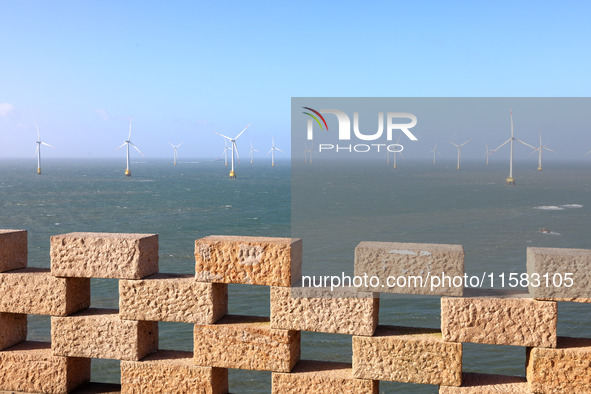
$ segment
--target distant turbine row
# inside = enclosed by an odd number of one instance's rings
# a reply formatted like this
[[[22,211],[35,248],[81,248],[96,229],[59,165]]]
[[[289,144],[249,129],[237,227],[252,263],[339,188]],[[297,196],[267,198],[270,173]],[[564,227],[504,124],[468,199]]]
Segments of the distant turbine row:
[[[228,163],[227,151],[231,148],[231,170],[229,176],[232,180],[236,178],[236,174],[234,166],[234,155],[239,161],[239,156],[237,148],[236,141],[246,130],[250,125],[249,123],[236,137],[232,138],[219,133],[216,133],[224,138],[225,146],[224,151],[225,163],[226,167]],[[131,118],[130,118],[128,138],[118,147],[115,150],[119,149],[126,146],[126,165],[125,176],[131,176],[130,161],[130,146],[137,150],[143,157],[144,155],[140,150],[131,140]],[[45,142],[41,141],[38,127],[35,121],[35,125],[37,132],[36,151],[38,163],[37,173],[41,175],[41,144],[55,149],[55,147]],[[275,151],[285,152],[277,147],[275,145],[273,137],[272,137],[272,149],[267,153],[271,153],[272,157],[272,166],[275,167]],[[176,145],[169,143],[174,150],[173,163],[176,167],[178,159],[178,149],[183,143]],[[250,147],[250,163],[254,162],[253,152],[259,152],[258,150],[254,149],[251,142]],[[227,141],[231,142],[229,148]]]

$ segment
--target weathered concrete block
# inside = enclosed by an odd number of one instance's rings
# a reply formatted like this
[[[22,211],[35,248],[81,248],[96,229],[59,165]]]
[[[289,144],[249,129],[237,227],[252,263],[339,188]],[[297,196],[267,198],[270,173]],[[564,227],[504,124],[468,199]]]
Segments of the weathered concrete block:
[[[93,233],[70,233],[51,237],[51,271],[54,276],[65,277],[135,279],[140,279],[158,272],[158,234]]]
[[[462,384],[460,387],[448,386],[440,386],[439,391],[440,394],[466,394],[470,393],[479,394],[495,394],[504,393],[508,394],[517,393],[530,393],[529,387],[526,378],[515,376],[494,375],[475,373],[462,373]]]
[[[558,337],[558,347],[554,349],[540,348],[528,348],[526,366],[527,379],[533,392],[540,393],[576,393],[591,392],[591,339]]]
[[[192,352],[166,351],[161,350],[139,361],[121,361],[121,392],[129,394],[134,393],[193,393],[224,394],[228,392],[228,370],[223,368],[202,367],[193,365],[193,356]]]
[[[28,314],[43,315],[65,316],[89,307],[90,303],[90,279],[84,278],[59,278],[52,276],[49,269],[31,268],[25,268],[0,274],[0,312],[4,312]]]
[[[292,369],[299,359],[300,355],[300,332],[295,331],[270,329],[269,318],[258,317],[227,315],[215,324],[207,325],[195,325],[194,332],[194,361],[196,365],[213,367],[288,372]]]
[[[24,342],[0,352],[0,390],[41,393],[68,393],[83,383],[90,380],[90,359],[53,356],[50,343],[32,342]]]
[[[379,390],[379,381],[375,380],[357,379],[353,377],[352,368],[351,364],[343,363],[301,360],[296,366],[291,373],[281,373],[273,372],[272,377],[272,393],[279,394],[306,394],[310,393],[321,394],[333,394],[338,393],[347,394],[351,393],[360,394],[378,394]]]
[[[453,342],[468,342],[503,345],[550,347],[555,347],[557,338],[557,307],[555,302],[547,302],[524,298],[452,298],[442,297],[441,302],[441,327],[444,341]]]
[[[23,268],[27,266],[28,251],[27,240],[27,230],[14,230],[2,229],[0,232],[0,272],[3,272],[15,269]]]
[[[81,357],[126,360],[138,360],[157,350],[158,344],[158,322],[121,320],[116,310],[98,309],[91,308],[68,317],[51,317],[51,330],[52,348],[55,355],[74,357]]]
[[[462,296],[463,290],[463,283],[456,281],[457,286],[453,284],[453,277],[464,275],[464,253],[462,245],[378,242],[360,242],[355,250],[355,275],[363,277],[366,273],[368,277],[375,276],[379,278],[379,283],[376,287],[370,286],[362,289],[366,291],[408,294],[416,294]],[[388,282],[388,277],[403,278],[404,280]],[[452,278],[452,280],[445,279],[442,275]],[[435,277],[440,278],[438,283]]]
[[[374,336],[370,337],[358,336],[353,336],[353,374],[356,378],[440,385],[457,386],[461,385],[462,355],[462,343],[456,343],[444,342],[441,334],[438,330],[387,326],[378,326]]]
[[[120,307],[119,314],[122,319],[136,320],[165,321],[206,324],[211,324],[227,314],[228,302],[227,284],[196,282],[194,275],[157,274],[141,280],[119,280],[119,303]]]
[[[379,308],[379,299],[375,293],[364,293],[353,291],[336,290],[332,292],[328,289],[271,287],[271,327],[275,329],[296,330],[371,336],[377,327]]]
[[[527,247],[527,271],[530,277],[534,274],[538,276],[540,282],[538,286],[530,279],[529,291],[532,297],[558,301],[591,302],[591,259],[591,249],[544,248]]]
[[[27,316],[24,314],[0,313],[0,350],[4,349],[26,340],[27,334]]]
[[[301,279],[302,248],[301,239],[256,237],[226,236],[210,236],[195,241],[196,275],[197,280],[207,282],[264,285],[271,286],[290,286]]]

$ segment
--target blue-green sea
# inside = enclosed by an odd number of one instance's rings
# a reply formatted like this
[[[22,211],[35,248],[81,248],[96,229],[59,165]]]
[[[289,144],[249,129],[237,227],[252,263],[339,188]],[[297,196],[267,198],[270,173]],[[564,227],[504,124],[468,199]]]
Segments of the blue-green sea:
[[[44,160],[42,176],[37,175],[35,160],[5,160],[0,160],[0,228],[28,229],[29,266],[49,268],[49,236],[73,231],[158,233],[160,273],[194,273],[194,240],[210,235],[303,236],[305,274],[336,274],[353,271],[353,250],[359,241],[423,242],[460,244],[465,247],[467,272],[524,272],[527,246],[581,248],[591,248],[591,163],[548,163],[540,173],[531,163],[519,164],[515,187],[505,186],[506,168],[501,165],[467,161],[459,172],[452,162],[439,164],[405,161],[396,169],[377,163],[370,176],[350,165],[313,163],[305,166],[299,165],[294,173],[289,161],[279,161],[273,168],[268,161],[251,164],[244,161],[237,167],[237,180],[228,180],[229,169],[221,161],[201,160],[181,161],[175,167],[168,159],[132,163],[132,177],[124,177],[120,160]],[[381,295],[380,324],[439,328],[439,297]],[[520,347],[464,344],[463,371],[525,376],[525,349]],[[302,332],[302,359],[351,362],[351,336]],[[229,285],[229,312],[235,314],[269,316],[269,287]],[[591,305],[559,303],[558,335],[591,338]],[[271,385],[271,372],[230,370],[230,391],[234,393],[269,393]],[[193,351],[192,325],[176,323],[159,323],[160,348]],[[117,280],[92,279],[92,307],[118,308]],[[112,360],[92,360],[92,381],[116,383],[120,380],[119,362]],[[30,316],[28,339],[50,341],[49,317]],[[380,392],[437,392],[437,387],[380,382]],[[363,215],[350,215],[359,206],[364,206]],[[334,178],[348,181],[330,181],[329,173],[340,174]],[[551,229],[551,234],[540,233],[541,228]],[[363,199],[347,196],[365,194]]]

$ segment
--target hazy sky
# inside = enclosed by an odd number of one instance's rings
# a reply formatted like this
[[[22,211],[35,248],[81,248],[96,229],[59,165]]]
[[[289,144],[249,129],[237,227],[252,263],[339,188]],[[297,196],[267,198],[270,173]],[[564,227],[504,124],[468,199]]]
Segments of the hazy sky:
[[[235,136],[250,122],[250,128],[238,141],[239,152],[246,158],[250,142],[265,155],[274,135],[277,146],[288,151],[290,143],[290,97],[555,96],[589,96],[591,89],[589,44],[591,36],[588,20],[591,10],[588,2],[494,2],[387,1],[383,2],[241,2],[53,1],[0,1],[0,157],[33,158],[36,136],[34,121],[38,123],[42,140],[56,146],[57,150],[44,149],[44,157],[120,157],[124,152],[113,150],[127,138],[130,116],[133,120],[132,141],[150,158],[173,156],[169,143],[185,143],[179,150],[179,157],[221,156],[224,142],[215,132]],[[482,135],[461,136],[501,143],[506,137],[475,130]],[[545,138],[549,147],[561,150],[560,136],[549,131]],[[481,157],[483,148],[475,144],[463,150],[463,157]],[[580,151],[591,149],[591,138],[588,133],[580,135]]]

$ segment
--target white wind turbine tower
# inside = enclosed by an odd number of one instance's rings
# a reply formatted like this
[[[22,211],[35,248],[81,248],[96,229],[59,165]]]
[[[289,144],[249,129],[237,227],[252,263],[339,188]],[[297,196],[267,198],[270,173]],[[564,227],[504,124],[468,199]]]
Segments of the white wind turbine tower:
[[[511,137],[494,150],[492,151],[496,151],[506,144],[510,142],[510,162],[509,175],[506,179],[506,185],[515,185],[515,180],[513,177],[513,171],[514,149],[514,141],[517,141],[533,149],[537,149],[531,145],[524,142],[514,137],[514,130],[512,116],[512,111],[510,107],[511,130]]]
[[[230,148],[228,147],[226,139],[224,139],[224,143],[225,145],[223,153],[224,155],[225,166],[227,167],[228,163],[227,156],[227,152]]]
[[[539,136],[540,143],[539,147],[535,148],[534,149],[530,154],[530,155],[538,151],[539,155],[538,156],[538,166],[537,170],[540,171],[542,170],[542,152],[544,149],[551,152],[555,153],[554,151],[548,148],[542,144],[541,133]]]
[[[125,176],[131,176],[130,165],[130,151],[129,147],[130,145],[134,147],[142,156],[143,157],[144,156],[142,152],[131,142],[131,119],[130,117],[130,122],[128,139],[120,146],[114,150],[117,150],[121,148],[126,145],[127,145],[127,166],[125,172]]]
[[[178,154],[177,150],[183,143],[183,142],[177,145],[173,145],[173,144],[169,142],[169,144],[173,147],[174,151],[174,166],[178,165],[177,164]]]
[[[41,145],[44,145],[55,149],[55,147],[51,145],[41,141],[40,136],[40,135],[37,124],[35,121],[35,125],[37,132],[38,137],[36,142],[37,146],[35,153],[37,154],[38,163],[37,174],[41,175],[40,155]]]
[[[486,159],[486,164],[488,167],[489,163],[489,157],[493,152],[494,154],[494,150],[489,149],[488,145],[485,142],[485,151],[484,156]]]
[[[448,142],[456,147],[457,147],[458,152],[457,163],[457,170],[460,170],[461,152],[461,147],[468,143],[471,139],[469,139],[463,143],[459,145],[456,144],[450,141],[448,141]]]
[[[253,161],[253,152],[259,152],[259,150],[254,149],[251,141],[250,145],[251,149],[250,150],[250,162],[252,165]]]
[[[309,163],[312,164],[313,147],[311,145],[309,148],[306,144],[304,152],[305,163]],[[308,159],[308,153],[309,155],[309,162]]]
[[[396,169],[397,169],[397,155],[400,154],[404,159],[404,156],[401,151],[394,151],[393,154],[393,168]],[[398,146],[401,138],[400,135],[396,143]]]
[[[436,153],[438,152],[437,149],[437,143],[435,143],[434,147],[435,148],[427,153],[433,153],[433,165],[437,164],[436,163]]]
[[[236,175],[234,169],[234,153],[239,161],[239,157],[237,149],[236,141],[246,130],[249,126],[251,124],[248,124],[237,136],[232,139],[232,138],[226,136],[216,132],[216,134],[220,135],[231,143],[231,170],[229,174],[230,179],[235,179]]]
[[[272,147],[268,153],[268,154],[271,153],[272,155],[272,166],[273,168],[275,164],[274,161],[275,150],[277,150],[281,152],[285,153],[284,151],[279,148],[277,148],[274,144],[274,140],[272,136]]]

